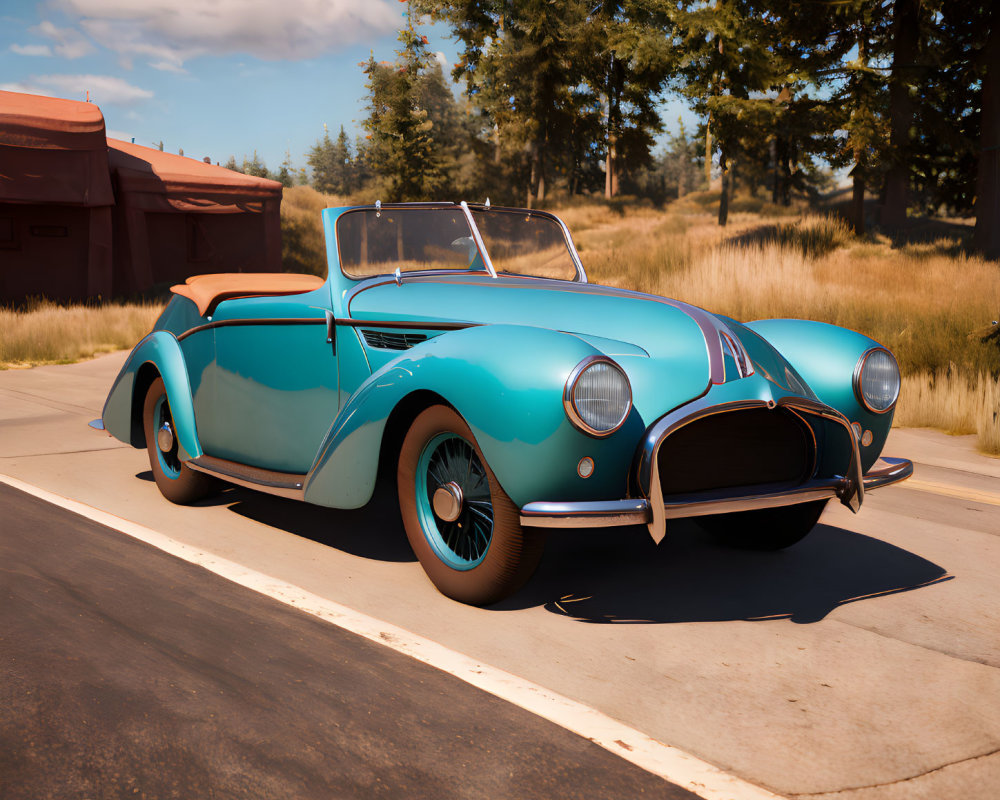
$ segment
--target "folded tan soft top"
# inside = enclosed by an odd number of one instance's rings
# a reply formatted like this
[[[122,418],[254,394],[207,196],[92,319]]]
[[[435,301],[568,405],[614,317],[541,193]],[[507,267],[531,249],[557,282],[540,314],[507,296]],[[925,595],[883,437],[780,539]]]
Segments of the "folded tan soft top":
[[[324,283],[323,279],[314,275],[283,273],[221,273],[187,277],[185,284],[171,286],[172,292],[195,302],[201,315],[206,316],[213,312],[219,303],[225,300],[241,297],[278,296],[304,293],[320,288]]]

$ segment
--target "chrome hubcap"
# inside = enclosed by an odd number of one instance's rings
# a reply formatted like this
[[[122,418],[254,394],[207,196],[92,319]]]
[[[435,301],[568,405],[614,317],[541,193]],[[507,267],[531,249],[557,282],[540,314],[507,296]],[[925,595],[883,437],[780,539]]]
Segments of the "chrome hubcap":
[[[157,443],[161,452],[165,453],[169,453],[173,446],[174,440],[174,435],[171,427],[169,421],[164,421],[157,432]]]
[[[432,504],[435,515],[440,519],[446,522],[455,522],[461,514],[463,506],[463,493],[461,487],[454,481],[450,481],[437,488],[433,495]]]

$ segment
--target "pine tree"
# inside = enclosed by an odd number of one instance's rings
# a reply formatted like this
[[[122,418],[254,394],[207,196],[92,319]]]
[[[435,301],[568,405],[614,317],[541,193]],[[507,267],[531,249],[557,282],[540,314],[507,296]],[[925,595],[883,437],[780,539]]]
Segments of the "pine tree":
[[[293,168],[291,160],[290,150],[286,149],[285,157],[282,162],[276,179],[285,187],[289,187],[294,185],[293,172]]]
[[[618,193],[622,165],[627,164],[634,169],[648,163],[654,134],[662,129],[655,105],[659,92],[674,66],[675,50],[670,46],[672,36],[671,5],[657,0],[603,0],[594,6],[577,32],[577,58],[583,67],[584,78],[595,94],[603,99],[605,111],[604,151],[605,163],[605,196],[610,198]]]
[[[580,27],[586,19],[587,7],[581,0],[553,3],[548,0],[525,0],[515,4],[499,0],[472,2],[465,0],[419,0],[413,7],[451,24],[454,35],[464,44],[452,77],[465,79],[469,99],[486,112],[494,125],[495,152],[509,164],[509,171],[525,184],[528,206],[544,200],[555,162],[563,160],[562,143],[573,138],[577,100],[573,91],[582,81],[578,47]]]
[[[714,141],[719,153],[719,163],[722,179],[718,219],[720,226],[727,224],[733,172],[742,139],[759,135],[760,130],[771,130],[776,103],[765,94],[777,83],[776,62],[768,45],[767,18],[754,12],[752,4],[735,0],[718,0],[711,6],[692,0],[685,0],[674,17],[683,54],[679,69],[685,80],[685,92],[692,100],[694,107],[707,118],[708,133]]]
[[[427,47],[427,38],[416,33],[410,16],[406,27],[400,31],[398,39],[401,45],[394,63],[378,63],[372,55],[364,66],[368,92],[368,117],[363,121],[369,137],[366,158],[369,167],[381,179],[379,189],[383,200],[395,202],[433,198],[441,191],[445,182],[440,143],[435,140],[434,123],[421,103],[422,79],[434,59]]]
[[[324,193],[330,193],[334,192],[333,143],[330,138],[327,126],[324,124],[324,136],[309,151],[307,155],[307,162],[312,171],[312,185],[318,191]]]

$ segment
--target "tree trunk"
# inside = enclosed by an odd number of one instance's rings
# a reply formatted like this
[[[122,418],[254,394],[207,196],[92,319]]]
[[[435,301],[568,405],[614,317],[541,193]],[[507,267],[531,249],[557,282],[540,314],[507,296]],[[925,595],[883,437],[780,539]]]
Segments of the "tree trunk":
[[[777,137],[773,137],[769,144],[769,151],[772,167],[772,183],[771,200],[773,204],[777,205],[780,197],[780,174],[778,158],[778,150]]]
[[[682,198],[686,194],[687,188],[687,176],[689,159],[688,158],[686,139],[684,149],[678,156],[678,173],[677,194],[678,198]]]
[[[611,199],[616,193],[617,185],[617,156],[615,144],[616,140],[613,134],[609,132],[606,160],[605,198]]]
[[[855,234],[859,236],[864,235],[865,231],[864,204],[865,190],[865,182],[862,170],[860,166],[856,164],[853,174],[852,213]]]
[[[893,66],[889,89],[889,112],[891,127],[889,169],[886,175],[885,200],[881,210],[880,220],[883,225],[890,228],[901,228],[906,222],[909,176],[909,153],[910,131],[913,124],[913,105],[910,98],[909,85],[914,81],[914,67],[917,54],[919,26],[919,0],[895,0],[893,15]]]
[[[980,152],[978,161],[975,210],[976,220],[973,238],[973,247],[991,259],[1000,259],[1000,38],[995,11],[991,11],[990,28],[983,55],[986,71],[982,88],[982,106]]]
[[[536,200],[539,204],[544,202],[546,193],[545,170],[545,157],[546,143],[544,137],[542,142],[537,145],[535,153],[537,168],[536,177],[537,181],[536,188]]]
[[[537,146],[533,146],[531,153],[531,165],[526,194],[526,205],[529,209],[533,207],[534,195],[537,179],[537,169],[538,165],[537,150]]]
[[[718,224],[723,227],[727,224],[729,208],[729,175],[725,149],[720,147],[721,192],[720,197],[718,217]]]
[[[704,165],[706,186],[706,190],[711,190],[712,156],[711,112],[709,110],[706,123],[705,150],[705,158]]]

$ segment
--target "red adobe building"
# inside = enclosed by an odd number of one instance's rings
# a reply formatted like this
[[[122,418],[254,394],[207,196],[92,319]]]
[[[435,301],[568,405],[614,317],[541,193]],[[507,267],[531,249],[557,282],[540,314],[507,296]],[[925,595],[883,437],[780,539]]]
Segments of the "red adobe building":
[[[150,148],[106,138],[104,119],[98,106],[88,103],[0,91],[0,304],[19,304],[32,295],[65,301],[135,294],[179,282],[194,274],[214,272],[281,272],[280,207],[282,184]]]

